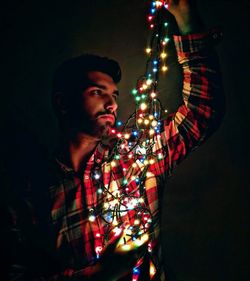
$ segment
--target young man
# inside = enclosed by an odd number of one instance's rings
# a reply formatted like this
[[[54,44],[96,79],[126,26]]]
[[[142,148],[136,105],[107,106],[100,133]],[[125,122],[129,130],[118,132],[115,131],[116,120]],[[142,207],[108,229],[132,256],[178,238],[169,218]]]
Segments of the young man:
[[[222,92],[216,57],[212,49],[213,40],[219,38],[217,33],[203,33],[203,26],[197,14],[193,0],[169,0],[169,12],[173,14],[178,24],[180,35],[174,37],[179,61],[183,68],[184,79],[183,88],[183,102],[176,112],[164,122],[153,149],[155,154],[160,154],[164,156],[146,167],[138,160],[129,158],[124,154],[112,164],[109,157],[113,147],[108,141],[116,119],[118,89],[117,84],[121,79],[120,67],[115,61],[91,55],[84,55],[65,62],[56,73],[53,88],[53,103],[62,131],[61,143],[50,179],[44,188],[49,204],[46,211],[40,211],[46,207],[34,203],[34,215],[30,221],[17,219],[18,214],[12,210],[13,224],[22,234],[22,246],[18,248],[25,250],[27,259],[10,266],[10,273],[14,280],[166,280],[161,261],[159,239],[159,212],[160,200],[159,195],[162,191],[162,181],[187,154],[204,141],[218,126],[221,120],[223,110],[221,101]],[[139,247],[131,247],[127,252],[118,247],[121,238],[126,242],[126,236],[138,234],[135,229],[143,229],[141,235],[148,234],[144,242]],[[136,207],[124,208],[122,214],[114,213],[119,204],[124,206],[123,202],[131,200],[128,194],[135,194],[134,199],[141,198],[139,211]],[[143,177],[143,191],[136,182],[137,177]],[[119,233],[115,226],[122,221],[122,233]],[[5,232],[13,233],[13,227]],[[141,220],[147,218],[147,225]],[[40,201],[33,198],[34,202]],[[29,215],[24,213],[24,217]]]

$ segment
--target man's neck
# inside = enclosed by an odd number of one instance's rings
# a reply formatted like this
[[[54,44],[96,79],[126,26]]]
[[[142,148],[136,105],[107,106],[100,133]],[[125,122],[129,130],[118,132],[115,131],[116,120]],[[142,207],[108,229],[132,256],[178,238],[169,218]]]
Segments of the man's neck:
[[[82,133],[78,133],[77,135],[70,139],[66,142],[63,149],[63,153],[66,159],[66,164],[68,164],[73,168],[75,172],[79,172],[82,171],[86,164],[89,158],[95,149],[100,140],[99,138],[95,137]]]

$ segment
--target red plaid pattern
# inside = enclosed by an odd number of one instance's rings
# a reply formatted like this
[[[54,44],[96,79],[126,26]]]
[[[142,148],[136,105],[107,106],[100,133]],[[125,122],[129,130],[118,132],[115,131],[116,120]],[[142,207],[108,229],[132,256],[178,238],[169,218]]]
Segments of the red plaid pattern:
[[[183,68],[184,79],[183,86],[183,103],[176,112],[163,121],[161,133],[156,136],[153,150],[154,156],[154,163],[146,165],[137,160],[131,158],[127,155],[122,156],[116,161],[115,166],[105,160],[109,154],[109,147],[100,144],[90,159],[81,178],[77,176],[67,167],[63,167],[61,175],[61,183],[50,188],[53,205],[51,211],[52,223],[57,227],[57,250],[65,257],[65,252],[67,252],[65,267],[72,268],[73,272],[95,263],[97,252],[105,247],[105,242],[113,238],[114,232],[110,232],[108,237],[104,237],[106,224],[103,220],[101,215],[97,214],[96,219],[91,223],[88,218],[90,208],[101,209],[105,200],[109,202],[108,195],[98,194],[98,181],[93,178],[92,172],[99,164],[102,174],[101,182],[112,193],[117,192],[124,193],[124,185],[130,193],[134,191],[135,197],[143,196],[143,205],[148,213],[148,218],[153,221],[150,230],[150,239],[149,244],[151,249],[149,256],[151,267],[151,280],[165,280],[160,260],[159,233],[159,195],[163,186],[161,184],[166,174],[170,174],[175,166],[187,156],[189,152],[196,148],[217,126],[221,118],[222,114],[216,112],[222,92],[215,54],[209,49],[213,39],[217,39],[214,33],[174,36],[179,62]],[[130,210],[125,212],[122,219],[125,225],[133,225],[138,215],[136,210]],[[139,192],[136,179],[146,172],[143,195]],[[141,280],[135,272],[132,280]],[[138,268],[143,261],[137,264]]]

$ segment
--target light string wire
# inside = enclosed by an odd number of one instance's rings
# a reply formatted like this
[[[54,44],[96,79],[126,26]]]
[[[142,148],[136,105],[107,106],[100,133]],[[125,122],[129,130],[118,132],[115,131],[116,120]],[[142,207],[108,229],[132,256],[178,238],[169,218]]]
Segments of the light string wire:
[[[148,58],[146,62],[145,74],[138,78],[134,89],[132,89],[132,95],[135,100],[135,112],[132,113],[120,130],[112,129],[112,133],[117,140],[106,162],[110,165],[110,174],[108,184],[104,185],[103,180],[102,164],[97,165],[93,170],[91,175],[97,187],[97,204],[89,209],[89,218],[90,222],[96,221],[97,216],[101,219],[103,227],[103,233],[96,233],[101,240],[100,246],[96,247],[96,257],[98,259],[103,248],[109,239],[110,234],[114,232],[117,237],[123,230],[124,234],[120,245],[125,251],[131,249],[129,241],[138,242],[133,246],[139,246],[144,243],[143,238],[148,241],[149,236],[154,234],[154,226],[157,222],[153,222],[153,217],[149,208],[145,187],[145,182],[148,176],[148,171],[149,165],[155,163],[155,157],[159,160],[164,159],[163,152],[156,154],[153,151],[156,136],[160,134],[162,123],[163,108],[159,99],[157,90],[159,83],[160,71],[167,72],[166,60],[167,56],[168,31],[168,24],[164,19],[164,9],[168,8],[166,1],[151,1],[151,6],[149,14],[147,17],[149,28],[151,32],[150,44],[145,49]],[[120,168],[117,164],[122,156],[125,156],[129,159],[134,159],[132,166],[128,168],[123,168],[123,177],[120,188],[115,188],[110,186],[118,180],[115,177],[113,169]],[[137,160],[139,160],[143,166],[140,170],[140,176],[132,176],[138,167]],[[133,273],[133,278],[136,281],[139,275],[139,269],[135,267]],[[151,243],[148,242],[148,252],[151,253]],[[126,214],[129,214],[130,219],[128,224]],[[118,121],[118,126],[122,126],[122,122]],[[132,182],[132,192],[129,187]],[[97,221],[99,229],[100,229],[99,220]],[[132,219],[131,217],[131,211],[133,214]]]

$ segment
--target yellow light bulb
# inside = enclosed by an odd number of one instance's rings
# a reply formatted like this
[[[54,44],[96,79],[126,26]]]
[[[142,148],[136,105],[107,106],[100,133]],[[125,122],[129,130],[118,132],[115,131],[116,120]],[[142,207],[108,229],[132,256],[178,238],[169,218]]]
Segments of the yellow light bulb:
[[[155,163],[155,160],[154,159],[150,159],[149,162],[151,165]]]
[[[137,219],[134,221],[134,225],[139,225],[140,224],[140,220]]]
[[[146,48],[146,53],[149,54],[151,53],[151,48]]]
[[[149,132],[150,135],[154,135],[155,133],[154,129],[150,129]]]
[[[137,122],[139,123],[137,124],[141,124],[143,121],[142,117],[141,119],[140,117]]]
[[[124,136],[125,139],[129,139],[130,138],[130,134],[126,133]]]
[[[158,122],[155,120],[153,120],[151,124],[154,128],[155,127],[158,125]]]
[[[162,52],[160,56],[161,56],[162,60],[163,59],[167,57],[167,54],[164,52]]]
[[[150,121],[147,119],[145,119],[144,122],[145,125],[148,125]]]
[[[140,103],[140,109],[143,111],[147,109],[147,104],[146,103],[142,103],[141,105]]]
[[[164,65],[162,67],[162,71],[165,72],[168,70],[168,67]]]

